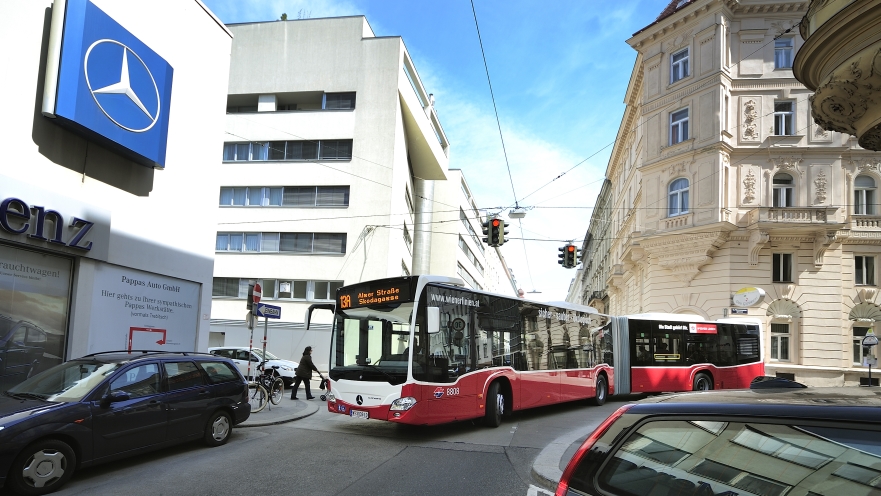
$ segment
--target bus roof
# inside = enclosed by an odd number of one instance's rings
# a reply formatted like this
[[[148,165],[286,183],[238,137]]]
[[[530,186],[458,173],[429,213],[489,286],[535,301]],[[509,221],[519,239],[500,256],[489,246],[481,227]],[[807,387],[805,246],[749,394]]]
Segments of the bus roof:
[[[655,313],[645,313],[639,314],[626,315],[627,319],[648,320],[672,321],[693,322],[704,322],[707,320],[701,316],[692,314]]]

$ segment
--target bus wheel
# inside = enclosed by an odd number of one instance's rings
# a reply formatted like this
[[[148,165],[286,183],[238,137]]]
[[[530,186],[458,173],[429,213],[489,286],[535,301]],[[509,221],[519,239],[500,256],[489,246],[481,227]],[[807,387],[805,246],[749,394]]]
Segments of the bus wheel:
[[[484,424],[493,428],[498,427],[501,423],[504,412],[504,396],[500,391],[500,386],[499,382],[495,382],[490,385],[486,399]]]
[[[602,406],[606,401],[608,394],[608,387],[605,376],[599,375],[597,379],[595,394],[594,398],[592,398],[591,403],[596,406]]]
[[[713,389],[713,384],[712,380],[708,374],[704,373],[698,373],[695,377],[693,385],[693,390],[698,391],[708,391]]]

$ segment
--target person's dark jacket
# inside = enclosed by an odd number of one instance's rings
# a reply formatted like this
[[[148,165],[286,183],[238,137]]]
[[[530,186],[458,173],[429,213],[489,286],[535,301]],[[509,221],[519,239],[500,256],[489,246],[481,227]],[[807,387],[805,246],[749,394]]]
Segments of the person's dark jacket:
[[[311,379],[313,370],[320,373],[313,363],[310,354],[303,354],[298,366],[295,371],[296,376],[307,380]]]

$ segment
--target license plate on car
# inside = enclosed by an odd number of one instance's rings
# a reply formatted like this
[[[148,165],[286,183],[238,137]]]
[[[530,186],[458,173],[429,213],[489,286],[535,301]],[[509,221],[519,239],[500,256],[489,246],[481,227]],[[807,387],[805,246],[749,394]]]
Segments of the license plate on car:
[[[350,410],[350,416],[355,418],[368,419],[369,419],[369,416],[367,411]]]

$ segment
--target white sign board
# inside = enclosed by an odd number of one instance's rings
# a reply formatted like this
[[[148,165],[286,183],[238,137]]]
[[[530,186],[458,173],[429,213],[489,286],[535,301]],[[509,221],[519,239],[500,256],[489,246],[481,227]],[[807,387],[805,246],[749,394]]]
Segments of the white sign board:
[[[195,351],[199,308],[199,284],[165,276],[108,264],[100,264],[96,268],[92,309],[92,322],[88,353],[125,349],[134,350]]]

